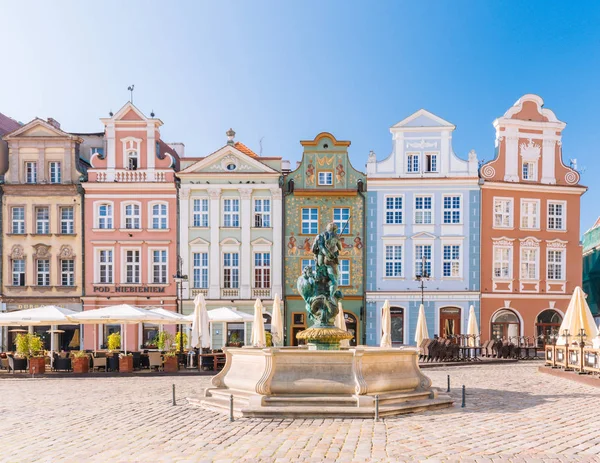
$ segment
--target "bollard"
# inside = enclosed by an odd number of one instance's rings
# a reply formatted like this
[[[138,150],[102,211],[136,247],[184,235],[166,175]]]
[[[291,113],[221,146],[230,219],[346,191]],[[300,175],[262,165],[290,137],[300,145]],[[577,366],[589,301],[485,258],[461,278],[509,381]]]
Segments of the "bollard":
[[[33,366],[32,369],[32,379],[34,379],[35,375],[35,368],[37,367]]]
[[[173,384],[172,387],[172,405],[175,406],[176,404],[175,388],[175,384]]]
[[[379,395],[375,395],[375,421],[378,422],[379,420]]]
[[[230,422],[233,422],[234,420],[233,410],[234,402],[233,395],[230,395],[230,403],[229,418]]]
[[[465,387],[463,384],[462,389],[462,401],[461,408],[465,408],[466,404],[466,396]]]
[[[450,375],[447,375],[447,391],[445,392],[451,392],[450,381]]]

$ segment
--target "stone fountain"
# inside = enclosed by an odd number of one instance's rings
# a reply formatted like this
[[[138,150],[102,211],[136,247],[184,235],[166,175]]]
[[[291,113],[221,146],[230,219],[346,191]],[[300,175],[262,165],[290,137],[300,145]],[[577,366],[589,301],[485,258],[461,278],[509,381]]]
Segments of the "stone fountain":
[[[353,338],[351,334],[334,326],[334,321],[338,311],[338,303],[344,296],[338,288],[338,257],[341,246],[336,224],[330,223],[325,232],[318,234],[313,243],[314,267],[308,265],[298,279],[297,288],[305,303],[311,327],[296,336],[308,344],[302,347],[242,348],[226,348],[226,363],[222,371],[212,378],[212,387],[205,389],[200,398],[189,399],[192,404],[216,411],[228,412],[232,395],[235,415],[249,417],[317,417],[370,418],[374,417],[377,395],[380,416],[409,413],[452,406],[452,400],[432,388],[430,379],[423,374],[418,365],[418,351],[414,348],[384,348],[363,346],[340,349],[340,340]]]

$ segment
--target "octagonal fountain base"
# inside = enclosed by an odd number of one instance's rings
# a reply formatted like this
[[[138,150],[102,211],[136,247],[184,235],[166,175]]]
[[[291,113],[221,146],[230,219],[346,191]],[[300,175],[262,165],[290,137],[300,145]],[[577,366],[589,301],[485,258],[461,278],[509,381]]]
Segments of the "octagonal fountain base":
[[[364,346],[342,350],[311,350],[299,347],[281,348],[226,348],[226,364],[222,371],[212,378],[212,387],[203,390],[200,397],[189,399],[192,404],[208,409],[229,414],[230,396],[233,396],[234,415],[248,417],[324,418],[328,417],[351,418],[373,418],[375,414],[375,395],[379,396],[379,416],[404,414],[452,406],[452,400],[431,387],[431,380],[422,373],[418,365],[418,354],[415,348],[402,348],[386,349]]]

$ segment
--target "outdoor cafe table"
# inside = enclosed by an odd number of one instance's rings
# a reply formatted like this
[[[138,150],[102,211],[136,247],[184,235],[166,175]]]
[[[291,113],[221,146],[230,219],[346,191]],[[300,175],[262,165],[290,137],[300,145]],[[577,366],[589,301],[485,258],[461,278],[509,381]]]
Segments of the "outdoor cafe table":
[[[213,365],[214,371],[218,371],[218,363],[219,359],[225,359],[225,356],[226,357],[224,353],[209,353],[205,354],[201,354],[200,357],[203,358],[207,358],[212,357],[213,359]],[[202,368],[202,361],[200,361],[199,364],[199,368]]]

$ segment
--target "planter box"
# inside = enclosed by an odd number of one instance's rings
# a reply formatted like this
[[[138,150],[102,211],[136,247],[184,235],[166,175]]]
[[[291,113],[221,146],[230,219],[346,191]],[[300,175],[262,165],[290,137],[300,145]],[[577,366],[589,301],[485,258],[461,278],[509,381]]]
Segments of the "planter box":
[[[119,358],[119,371],[122,373],[132,373],[133,371],[133,357],[131,356],[124,356]]]
[[[72,358],[72,362],[73,370],[74,373],[88,373],[89,369],[89,359],[86,355],[86,357],[78,358]]]
[[[31,357],[29,360],[29,373],[32,374],[41,374],[45,373],[45,358],[43,357]]]
[[[167,372],[173,373],[178,371],[177,357],[175,356],[176,357],[165,356],[163,367],[164,371]]]

